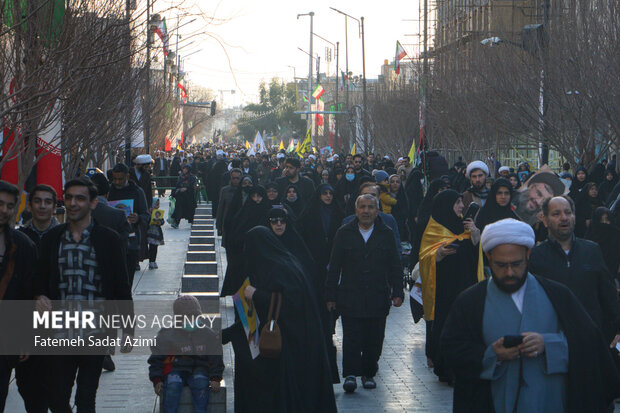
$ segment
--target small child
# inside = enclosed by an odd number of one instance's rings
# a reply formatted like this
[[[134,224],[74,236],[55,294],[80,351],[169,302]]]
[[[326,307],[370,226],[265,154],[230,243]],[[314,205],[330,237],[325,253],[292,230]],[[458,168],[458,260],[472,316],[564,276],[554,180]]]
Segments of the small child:
[[[164,223],[164,211],[159,209],[160,205],[160,201],[159,198],[153,198],[153,209],[151,218],[147,232],[148,251],[149,259],[149,269],[157,269],[158,267],[156,261],[158,246],[165,244],[163,234],[162,227]]]
[[[205,326],[190,325],[186,324],[182,329],[164,328],[157,333],[157,346],[151,349],[153,354],[148,358],[149,368],[149,378],[153,383],[155,393],[162,397],[162,413],[176,413],[178,409],[183,387],[187,385],[191,389],[194,413],[205,413],[209,401],[210,391],[219,392],[224,368],[223,357],[219,355],[207,355],[208,351],[206,343],[214,343],[217,337],[213,331]],[[175,315],[196,316],[201,314],[200,304],[194,296],[182,295],[174,301],[173,310]]]

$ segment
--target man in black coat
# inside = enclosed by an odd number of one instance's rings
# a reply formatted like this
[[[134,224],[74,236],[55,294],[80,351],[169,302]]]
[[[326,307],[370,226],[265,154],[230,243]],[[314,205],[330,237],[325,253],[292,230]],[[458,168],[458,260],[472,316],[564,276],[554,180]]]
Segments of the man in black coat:
[[[40,249],[41,253],[35,276],[35,293],[38,298],[36,306],[38,310],[51,310],[51,300],[71,301],[76,300],[116,300],[118,313],[126,317],[134,314],[131,291],[124,259],[124,253],[122,243],[116,232],[93,221],[91,214],[97,203],[97,189],[89,179],[78,178],[65,183],[65,203],[68,223],[59,225],[48,232],[41,241]],[[71,412],[70,399],[77,372],[76,404],[79,412],[94,412],[97,389],[104,357],[103,355],[67,355],[49,357],[50,371],[53,372],[50,382],[50,407],[53,412]],[[123,331],[122,343],[132,336],[133,330],[128,328]],[[123,345],[120,352],[131,352],[131,346]]]
[[[17,187],[5,181],[0,181],[0,253],[2,257],[0,265],[0,301],[7,300],[32,300],[34,296],[33,275],[33,267],[36,262],[37,252],[35,245],[25,234],[12,228],[10,224],[13,219],[20,193]],[[28,412],[47,412],[47,391],[44,384],[44,376],[40,373],[45,370],[45,359],[41,357],[35,357],[0,355],[0,412],[4,411],[12,369],[15,368],[16,382]],[[0,334],[5,335],[10,335],[12,331],[6,331],[4,325]]]
[[[453,305],[442,332],[441,345],[445,357],[456,376],[454,388],[453,413],[548,412],[578,413],[589,412],[603,413],[620,393],[620,376],[615,368],[601,333],[575,297],[565,286],[545,278],[532,275],[527,272],[530,251],[535,239],[533,230],[526,224],[515,220],[507,219],[488,226],[482,234],[481,244],[489,261],[492,277],[473,286],[461,293]],[[521,337],[521,342],[507,343],[514,333]]]
[[[299,158],[287,158],[284,164],[284,176],[276,179],[275,182],[278,186],[279,192],[284,200],[285,199],[288,186],[291,185],[295,186],[301,199],[304,204],[308,203],[314,194],[315,188],[313,181],[305,176],[300,176],[301,164]]]
[[[606,339],[611,343],[610,347],[614,348],[620,339],[620,301],[618,297],[612,276],[604,261],[600,248],[596,243],[574,237],[575,219],[574,203],[568,197],[555,197],[544,200],[542,208],[543,221],[549,232],[549,238],[540,244],[532,250],[529,269],[534,274],[554,280],[567,286],[577,297],[595,323],[603,332]]]
[[[127,200],[133,200],[133,212],[126,217],[131,227],[128,240],[127,261],[126,261],[130,284],[132,285],[135,271],[139,269],[138,261],[143,257],[147,257],[146,251],[140,251],[143,247],[142,238],[146,238],[146,231],[150,220],[150,216],[145,195],[141,188],[133,181],[129,180],[129,170],[127,166],[123,164],[117,164],[112,171],[112,185],[108,197],[108,201]]]
[[[219,236],[223,235],[223,226],[227,210],[230,205],[238,187],[241,181],[242,172],[239,168],[235,168],[230,171],[230,184],[221,188],[219,196],[219,202],[218,211],[216,215],[216,228]]]
[[[224,156],[224,152],[221,150],[217,150],[216,155],[216,160],[207,175],[207,180],[205,183],[208,199],[212,202],[212,217],[216,219],[219,202],[219,195],[222,184],[222,176],[227,170],[227,162]]]
[[[376,384],[373,379],[378,369],[378,363],[382,350],[386,319],[391,305],[398,307],[402,304],[403,298],[402,269],[398,252],[392,231],[378,218],[379,200],[371,195],[360,195],[356,202],[356,219],[340,228],[334,238],[326,284],[326,298],[328,310],[336,310],[342,315],[343,339],[343,376],[345,380],[343,387],[347,392],[354,392],[357,386],[356,376],[362,376],[363,388],[375,388]]]

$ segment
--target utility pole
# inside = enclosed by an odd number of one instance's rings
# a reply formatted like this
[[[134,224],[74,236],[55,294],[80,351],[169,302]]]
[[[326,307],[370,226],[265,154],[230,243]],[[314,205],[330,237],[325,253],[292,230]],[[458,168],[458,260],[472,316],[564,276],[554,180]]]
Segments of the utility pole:
[[[146,77],[145,104],[142,106],[145,111],[144,122],[144,138],[145,150],[148,155],[150,152],[150,119],[151,121],[150,112],[151,103],[150,90],[150,82],[151,63],[150,59],[151,43],[150,0],[147,0],[146,21],[147,33],[146,56]],[[164,65],[165,67],[165,60]]]
[[[419,111],[420,135],[420,142],[418,148],[419,151],[424,151],[426,146],[426,92],[426,87],[429,67],[428,64],[428,0],[424,0],[424,14],[423,19],[424,23],[423,36],[423,62],[422,81],[420,87],[420,107]]]
[[[312,75],[313,71],[312,66],[313,42],[313,20],[314,12],[310,12],[306,14],[297,14],[297,20],[301,16],[310,16],[310,39],[309,62],[308,85],[308,112],[310,112],[312,111],[312,102],[313,82]],[[310,130],[310,134],[312,135],[312,114],[308,113],[307,119],[307,129]]]
[[[540,154],[539,161],[539,167],[549,163],[549,149],[547,141],[547,133],[548,129],[546,119],[545,120],[546,115],[547,97],[545,84],[546,78],[545,67],[547,60],[547,49],[546,40],[548,36],[550,15],[549,11],[550,7],[550,0],[544,0],[542,4],[543,10],[543,36],[542,43],[539,48],[541,59],[540,79],[539,102],[539,123],[540,135],[539,150]]]
[[[127,99],[127,109],[125,112],[127,117],[125,125],[125,163],[129,168],[131,165],[131,147],[132,129],[131,125],[132,117],[133,100],[130,95]],[[126,39],[127,65],[131,73],[131,28],[130,24],[131,20],[131,0],[126,0],[126,14],[127,34]]]
[[[346,85],[346,94],[345,98],[346,102],[346,111],[350,113],[349,108],[349,83],[348,52],[348,18],[355,19],[358,23],[359,36],[362,37],[361,22],[356,18],[350,15],[335,8],[331,7],[329,8],[333,10],[340,14],[344,15],[345,19],[345,38],[346,60],[346,74],[347,78]],[[355,133],[352,134],[353,142],[355,142],[356,138]],[[363,60],[365,59],[364,52],[364,44],[363,47]],[[365,76],[362,77],[365,79]]]
[[[339,105],[339,41],[336,44],[336,89],[335,96],[336,110],[338,111],[340,110]],[[339,127],[338,119],[338,115],[334,115],[335,127],[334,147],[337,147],[339,145],[337,143],[339,139],[339,132],[338,125]]]
[[[365,62],[365,54],[364,31],[364,18],[362,15],[361,20],[361,29],[362,47],[363,69],[363,117],[362,121],[364,133],[364,150],[367,154],[370,153],[369,147],[369,143],[367,121],[367,92],[366,85]]]

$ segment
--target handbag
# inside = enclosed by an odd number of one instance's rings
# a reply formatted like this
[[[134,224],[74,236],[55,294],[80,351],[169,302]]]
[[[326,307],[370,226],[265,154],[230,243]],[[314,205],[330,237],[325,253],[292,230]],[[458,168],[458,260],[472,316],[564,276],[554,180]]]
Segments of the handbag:
[[[267,358],[279,358],[282,347],[282,339],[280,330],[277,321],[280,310],[282,298],[282,294],[280,293],[272,292],[267,321],[261,331],[259,339],[259,347],[260,355]],[[275,311],[273,314],[274,304],[277,298],[277,303]]]

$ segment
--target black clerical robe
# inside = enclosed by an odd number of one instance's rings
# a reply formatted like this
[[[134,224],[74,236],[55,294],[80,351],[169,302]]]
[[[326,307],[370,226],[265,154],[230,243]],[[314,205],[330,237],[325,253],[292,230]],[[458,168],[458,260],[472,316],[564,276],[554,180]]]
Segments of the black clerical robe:
[[[613,399],[620,396],[620,377],[615,367],[601,333],[572,293],[563,285],[540,277],[536,278],[545,291],[557,314],[562,330],[567,338],[569,349],[569,359],[567,397],[568,413],[604,413]],[[482,332],[484,308],[488,281],[483,281],[461,293],[453,305],[443,330],[441,344],[444,356],[456,375],[454,391],[454,413],[490,413],[494,412],[489,381],[480,379],[483,356],[487,347],[484,342]]]

